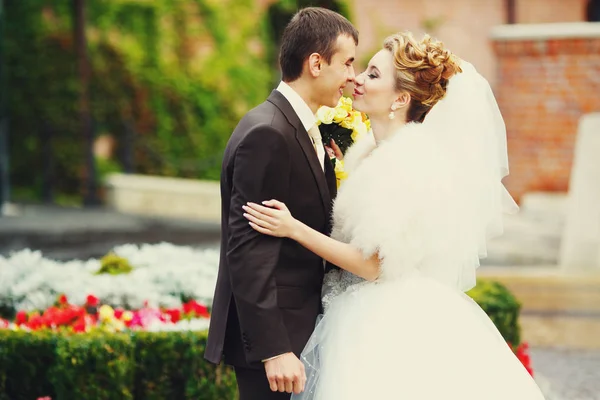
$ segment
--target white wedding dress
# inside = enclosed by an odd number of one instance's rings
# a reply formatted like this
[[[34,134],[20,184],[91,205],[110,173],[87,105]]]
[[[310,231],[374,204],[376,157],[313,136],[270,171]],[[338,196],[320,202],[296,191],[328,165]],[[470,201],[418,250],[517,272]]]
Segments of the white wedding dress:
[[[350,175],[340,188],[334,209],[334,238],[353,245],[367,257],[377,253],[381,260],[381,277],[375,282],[368,282],[339,269],[326,274],[323,300],[326,311],[302,354],[308,379],[305,391],[291,399],[312,400],[535,400],[544,399],[536,383],[510,349],[492,322],[476,303],[463,293],[475,284],[475,271],[486,252],[486,240],[502,231],[501,213],[515,210],[516,206],[500,181],[508,173],[505,128],[489,85],[469,63],[463,63],[463,73],[451,78],[446,97],[435,106],[422,124],[409,124],[377,147],[371,135],[355,144],[346,155],[346,168]]]

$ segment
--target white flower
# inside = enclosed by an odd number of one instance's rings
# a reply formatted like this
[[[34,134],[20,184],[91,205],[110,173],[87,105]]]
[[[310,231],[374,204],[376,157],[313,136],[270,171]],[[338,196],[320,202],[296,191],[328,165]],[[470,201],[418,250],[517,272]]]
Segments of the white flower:
[[[354,127],[354,130],[352,134],[352,138],[354,142],[355,141],[359,140],[366,135],[367,135],[368,131],[367,126],[364,122],[359,122],[361,123],[357,123]]]
[[[103,303],[108,303],[115,307],[132,308],[142,308],[145,301],[154,306],[177,307],[181,305],[182,294],[207,304],[211,304],[217,275],[219,255],[218,249],[207,249],[203,250],[166,243],[153,245],[127,245],[119,246],[114,249],[115,253],[129,260],[134,269],[131,273],[118,275],[93,275],[100,267],[99,260],[59,262],[44,258],[40,252],[27,249],[12,254],[8,257],[0,256],[0,304],[13,303],[18,310],[44,309],[53,304],[58,294],[65,293],[71,303],[84,304],[88,294],[96,295]]]
[[[316,116],[318,120],[322,123],[327,124],[331,124],[333,121],[336,114],[335,109],[329,107],[323,106],[318,109]]]

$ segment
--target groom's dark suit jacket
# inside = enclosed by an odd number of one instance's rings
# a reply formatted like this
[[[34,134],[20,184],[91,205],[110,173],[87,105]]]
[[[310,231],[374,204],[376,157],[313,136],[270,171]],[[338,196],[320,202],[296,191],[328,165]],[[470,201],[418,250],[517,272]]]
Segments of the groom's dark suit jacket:
[[[316,318],[321,311],[321,289],[324,272],[322,259],[290,239],[270,237],[254,231],[243,216],[242,205],[249,201],[260,203],[264,200],[276,199],[285,203],[294,217],[322,233],[329,233],[332,202],[336,194],[336,180],[331,162],[326,158],[324,174],[308,134],[291,105],[279,91],[273,91],[267,101],[250,111],[240,122],[232,134],[225,151],[221,175],[222,221],[221,257],[205,356],[208,361],[218,364],[224,356],[225,363],[240,367],[260,367],[262,360],[288,352],[294,352],[298,357],[315,327]]]

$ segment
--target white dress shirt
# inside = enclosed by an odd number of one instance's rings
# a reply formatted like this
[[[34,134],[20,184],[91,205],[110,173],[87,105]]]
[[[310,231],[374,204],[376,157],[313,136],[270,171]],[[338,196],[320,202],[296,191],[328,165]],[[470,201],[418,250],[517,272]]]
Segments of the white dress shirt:
[[[298,93],[291,87],[285,82],[281,81],[279,85],[276,90],[280,92],[288,101],[291,105],[293,109],[298,116],[303,126],[307,132],[317,123],[317,119],[315,115],[310,108]]]
[[[317,124],[317,119],[307,104],[297,92],[285,82],[281,81],[277,89],[288,101],[299,118],[303,126],[309,135],[314,146],[322,169],[324,169],[324,164],[325,152]]]

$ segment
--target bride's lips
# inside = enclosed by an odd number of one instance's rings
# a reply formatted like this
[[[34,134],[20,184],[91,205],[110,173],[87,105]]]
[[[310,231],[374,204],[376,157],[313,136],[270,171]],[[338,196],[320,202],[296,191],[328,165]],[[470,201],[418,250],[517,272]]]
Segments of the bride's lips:
[[[361,96],[364,94],[360,92],[355,89],[353,93],[354,98],[355,97]]]

